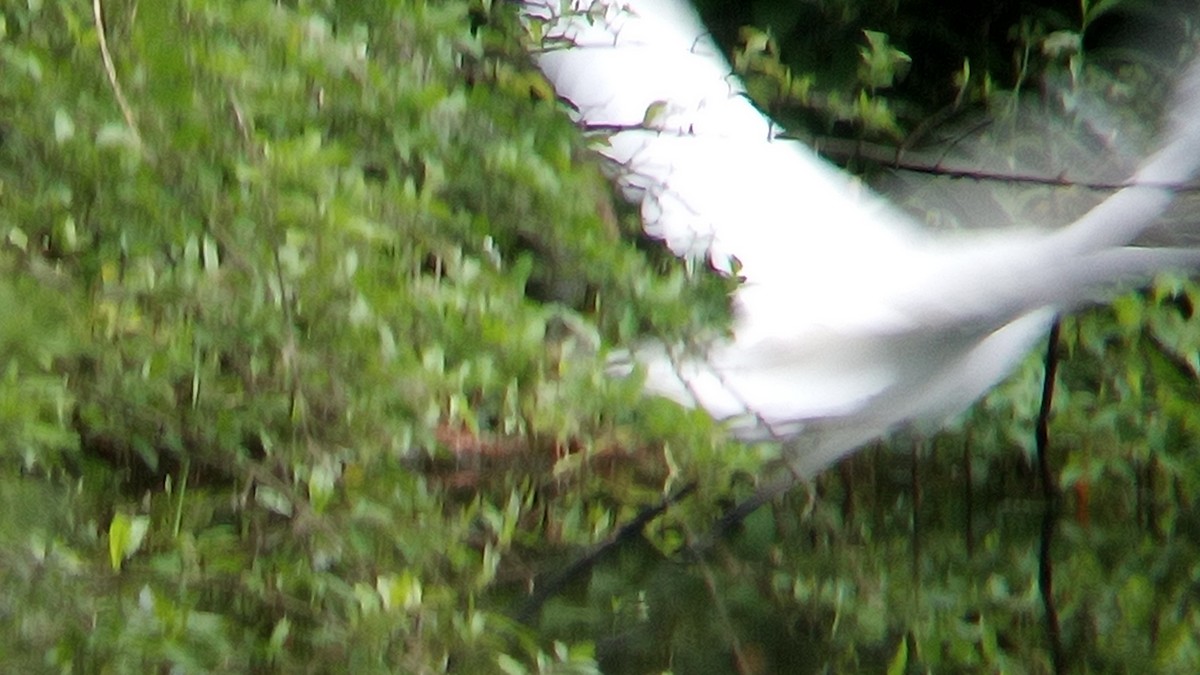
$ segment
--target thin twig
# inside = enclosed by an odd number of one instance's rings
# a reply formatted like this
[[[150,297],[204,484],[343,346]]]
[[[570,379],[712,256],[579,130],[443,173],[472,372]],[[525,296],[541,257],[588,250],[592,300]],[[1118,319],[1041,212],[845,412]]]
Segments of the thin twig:
[[[140,153],[143,147],[142,140],[131,107],[125,97],[117,76],[114,63],[108,46],[103,18],[102,0],[93,0],[93,15],[98,37],[98,42],[106,73],[118,105],[126,123],[133,137],[136,146]]]
[[[959,180],[1059,187],[1075,187],[1097,192],[1112,192],[1131,187],[1138,187],[1168,190],[1177,194],[1190,194],[1200,192],[1200,184],[1153,181],[1102,181],[1075,179],[1066,173],[1055,175],[1009,171],[996,171],[977,168],[964,168],[948,162],[941,158],[930,158],[904,148],[853,140],[814,137],[790,133],[780,133],[772,136],[771,141],[803,143],[821,156],[837,165],[844,166],[854,162],[865,162],[899,171]],[[582,123],[578,125],[584,133],[609,136],[627,133],[642,133],[657,136],[693,137],[698,135],[690,128],[657,128],[638,122],[625,124],[601,123]]]
[[[706,587],[713,601],[713,606],[716,611],[718,620],[725,631],[733,657],[735,672],[739,675],[755,672],[755,669],[747,658],[745,651],[742,649],[741,642],[735,630],[726,605],[718,591],[718,585],[710,567],[706,561],[700,560],[699,567]]]

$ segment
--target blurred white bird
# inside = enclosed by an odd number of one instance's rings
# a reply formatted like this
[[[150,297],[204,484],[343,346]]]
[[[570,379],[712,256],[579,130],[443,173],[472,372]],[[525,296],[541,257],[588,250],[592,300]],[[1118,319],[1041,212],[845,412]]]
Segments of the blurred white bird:
[[[686,0],[537,0],[523,3],[523,15],[537,46],[535,61],[583,126],[610,131],[599,151],[612,160],[623,195],[640,206],[645,229],[681,256],[707,260],[716,270],[744,278],[733,297],[735,321],[732,336],[704,346],[646,345],[632,355],[646,370],[648,389],[689,406],[700,406],[746,441],[781,440],[793,478],[807,478],[861,445],[906,423],[939,423],[968,406],[1008,374],[1046,333],[1056,314],[1093,299],[1122,281],[1144,279],[1163,268],[1200,267],[1200,251],[1128,246],[1174,200],[1173,186],[1191,179],[1200,164],[1200,68],[1194,66],[1181,78],[1162,144],[1120,190],[1067,227],[1054,231],[1016,230],[932,234],[825,162],[802,144],[777,138],[779,129],[753,105]]]

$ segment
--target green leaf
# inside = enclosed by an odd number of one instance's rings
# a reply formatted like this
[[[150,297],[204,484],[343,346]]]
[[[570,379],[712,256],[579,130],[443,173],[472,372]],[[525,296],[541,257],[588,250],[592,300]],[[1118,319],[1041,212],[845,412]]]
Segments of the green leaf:
[[[501,671],[507,675],[526,675],[530,672],[527,667],[519,661],[511,656],[502,653],[496,656],[497,664]]]
[[[110,561],[112,568],[116,571],[120,571],[122,564],[139,550],[148,531],[150,520],[148,516],[130,516],[124,513],[117,513],[111,521],[108,533]]]
[[[895,652],[890,660],[886,671],[887,675],[902,675],[906,672],[908,663],[908,640],[902,637]]]

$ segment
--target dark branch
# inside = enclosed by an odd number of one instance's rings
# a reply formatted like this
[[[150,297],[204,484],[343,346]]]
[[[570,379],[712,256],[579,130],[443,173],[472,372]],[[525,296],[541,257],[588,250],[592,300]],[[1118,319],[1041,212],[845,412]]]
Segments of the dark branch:
[[[537,584],[531,595],[526,598],[514,615],[517,621],[527,624],[532,623],[545,603],[577,579],[588,573],[603,557],[626,542],[640,535],[647,524],[662,514],[671,506],[679,502],[696,490],[698,484],[690,483],[671,496],[663,498],[658,504],[642,509],[635,518],[623,526],[607,539],[564,569],[553,575],[543,583]]]
[[[1039,555],[1039,585],[1045,613],[1046,625],[1054,670],[1057,675],[1068,672],[1063,650],[1061,629],[1053,591],[1053,562],[1051,556],[1051,547],[1059,510],[1059,494],[1049,465],[1048,452],[1048,430],[1054,392],[1056,374],[1059,358],[1058,354],[1060,330],[1060,322],[1056,319],[1049,335],[1046,355],[1043,388],[1035,435],[1037,456],[1045,506],[1043,517]]]

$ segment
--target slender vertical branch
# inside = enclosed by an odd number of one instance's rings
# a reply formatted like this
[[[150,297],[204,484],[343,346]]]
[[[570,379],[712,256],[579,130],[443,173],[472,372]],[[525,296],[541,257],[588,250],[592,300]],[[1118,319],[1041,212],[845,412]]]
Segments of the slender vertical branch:
[[[1048,638],[1050,645],[1054,672],[1060,675],[1067,671],[1062,643],[1060,623],[1053,592],[1053,565],[1051,555],[1051,547],[1059,510],[1059,497],[1055,480],[1050,468],[1048,456],[1049,426],[1058,362],[1058,349],[1060,338],[1060,322],[1056,319],[1051,329],[1047,346],[1042,396],[1035,433],[1037,457],[1045,507],[1043,518],[1039,556],[1039,585],[1044,608]]]
[[[964,518],[966,550],[969,557],[973,557],[975,546],[974,517],[973,510],[973,479],[972,458],[970,440],[968,439],[964,444],[963,452],[964,488],[965,513]]]
[[[912,492],[912,502],[911,525],[912,577],[914,598],[919,600],[920,594],[921,525],[920,516],[923,495],[921,483],[920,460],[921,451],[924,441],[918,440],[912,444],[910,452]]]
[[[1146,528],[1155,542],[1162,542],[1164,537],[1158,512],[1157,487],[1156,474],[1158,473],[1159,463],[1156,455],[1152,453],[1145,467],[1145,504],[1144,502]]]

